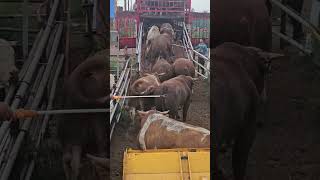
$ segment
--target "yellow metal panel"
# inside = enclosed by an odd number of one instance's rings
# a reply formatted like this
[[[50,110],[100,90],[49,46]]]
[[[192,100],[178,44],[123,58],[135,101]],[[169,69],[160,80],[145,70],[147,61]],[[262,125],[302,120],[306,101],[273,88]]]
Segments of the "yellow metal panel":
[[[186,179],[195,180],[210,180],[210,149],[171,149],[151,150],[143,151],[137,150],[127,149],[124,155],[123,166],[123,179],[126,180],[182,180]]]

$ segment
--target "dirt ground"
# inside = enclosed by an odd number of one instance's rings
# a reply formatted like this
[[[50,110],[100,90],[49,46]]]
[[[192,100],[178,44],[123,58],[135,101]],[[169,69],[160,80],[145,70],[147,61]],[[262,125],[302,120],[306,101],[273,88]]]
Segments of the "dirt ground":
[[[111,147],[111,180],[122,180],[122,164],[123,154],[126,148],[130,148],[137,149],[137,136],[139,131],[139,127],[130,125],[130,119],[124,117],[117,125],[114,134],[112,138]],[[210,115],[209,86],[208,82],[203,81],[199,81],[195,83],[194,89],[194,93],[192,97],[192,101],[189,109],[187,119],[187,123],[194,125],[199,126],[210,129]]]

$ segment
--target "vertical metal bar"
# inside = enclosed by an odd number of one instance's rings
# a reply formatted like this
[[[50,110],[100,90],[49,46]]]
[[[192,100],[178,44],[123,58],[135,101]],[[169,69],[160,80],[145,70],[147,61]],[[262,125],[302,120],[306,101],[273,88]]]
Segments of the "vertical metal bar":
[[[67,20],[66,27],[66,34],[65,51],[65,55],[64,70],[64,74],[65,80],[68,77],[69,73],[69,61],[70,41],[70,29],[71,23],[70,6],[70,0],[65,0],[65,7]]]
[[[23,30],[22,34],[23,40],[22,42],[23,46],[23,59],[26,60],[28,56],[28,30],[29,24],[28,20],[29,12],[28,0],[24,0],[23,3]]]

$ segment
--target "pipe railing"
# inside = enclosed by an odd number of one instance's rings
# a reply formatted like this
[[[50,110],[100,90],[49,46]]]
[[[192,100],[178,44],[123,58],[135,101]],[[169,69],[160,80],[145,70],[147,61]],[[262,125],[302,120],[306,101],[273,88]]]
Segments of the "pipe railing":
[[[183,42],[182,40],[184,46],[183,46],[184,48],[187,53],[188,57],[188,59],[192,61],[196,64],[205,70],[206,74],[210,75],[210,70],[205,67],[201,64],[195,60],[194,59],[192,55],[192,51],[193,52],[195,51],[192,46],[192,43],[189,41],[188,43],[188,39],[190,39],[187,32],[186,33],[186,28],[184,24],[183,38]],[[196,70],[196,73],[207,79],[210,76],[205,76],[207,75],[202,74]]]
[[[18,107],[21,101],[20,97],[23,97],[26,93],[33,76],[35,72],[39,61],[45,47],[45,45],[47,41],[50,34],[51,29],[52,29],[56,14],[60,0],[55,0],[51,11],[50,14],[47,25],[39,42],[39,45],[34,55],[33,60],[30,65],[16,94],[16,96],[12,104],[11,103],[11,108],[14,110]],[[3,122],[0,128],[0,140],[1,142],[3,138],[5,133],[9,127],[9,126],[11,122],[10,121],[6,121],[4,122]],[[4,174],[4,175],[0,177],[4,177],[6,180],[8,175],[9,174]]]
[[[52,68],[56,55],[57,49],[59,45],[61,36],[62,34],[63,26],[64,25],[60,24],[55,38],[53,43],[52,50],[50,54],[50,57],[41,81],[36,95],[32,104],[31,109],[37,109],[40,103],[44,93]],[[32,118],[28,118],[28,119],[23,121],[23,124],[21,128],[24,131],[20,131],[17,137],[11,152],[10,152],[8,160],[5,166],[5,168],[2,174],[0,179],[2,180],[6,180],[8,179],[19,151],[25,137],[26,133],[29,129],[31,123]],[[59,0],[54,1],[59,3]]]
[[[128,87],[129,87],[131,70],[130,69],[128,66],[128,64],[131,59],[129,59],[126,65],[126,66],[122,72],[122,77],[117,83],[117,90],[112,93],[113,96],[117,95],[119,96],[123,96],[127,95]],[[120,113],[118,109],[120,109],[123,107],[125,100],[125,98],[118,100],[116,103],[111,110],[111,106],[110,109],[111,113],[110,114],[110,124],[111,128],[110,133],[110,141],[112,137],[112,136],[116,123],[118,123],[121,116],[121,111]],[[112,103],[116,100],[111,100],[109,105],[114,104]],[[114,117],[116,117],[116,121],[114,123]],[[119,114],[116,114],[117,113]]]

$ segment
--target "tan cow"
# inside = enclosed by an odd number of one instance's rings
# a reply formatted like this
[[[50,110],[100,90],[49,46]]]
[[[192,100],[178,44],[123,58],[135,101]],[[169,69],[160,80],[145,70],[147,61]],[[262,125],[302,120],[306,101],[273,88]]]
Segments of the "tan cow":
[[[151,110],[147,112],[137,111],[141,119],[141,129],[138,135],[138,139],[139,145],[142,150],[151,149],[160,149],[183,148],[210,148],[210,131],[204,128],[195,126],[172,119],[166,116],[168,112],[159,112],[155,110]]]

